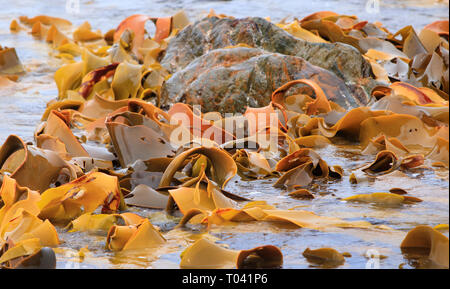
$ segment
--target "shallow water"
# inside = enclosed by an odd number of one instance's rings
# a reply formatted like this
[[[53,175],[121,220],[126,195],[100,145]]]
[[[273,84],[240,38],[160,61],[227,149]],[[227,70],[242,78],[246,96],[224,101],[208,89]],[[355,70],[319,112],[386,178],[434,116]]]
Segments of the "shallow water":
[[[374,249],[388,258],[380,260],[380,268],[397,268],[404,262],[407,269],[418,265],[410,259],[406,259],[398,246],[408,230],[420,224],[433,225],[449,223],[448,170],[417,169],[401,177],[391,175],[366,183],[355,185],[349,184],[349,175],[355,169],[371,161],[373,157],[359,156],[359,147],[347,145],[320,150],[321,157],[331,165],[340,165],[346,170],[342,180],[328,183],[317,182],[317,187],[309,187],[315,196],[314,200],[297,200],[289,197],[287,192],[272,187],[274,180],[261,180],[249,182],[230,183],[227,190],[255,200],[265,200],[281,209],[295,208],[313,211],[319,215],[338,217],[348,220],[365,220],[377,225],[386,225],[394,230],[333,229],[322,231],[299,229],[271,224],[242,223],[235,226],[215,227],[207,234],[198,226],[187,230],[173,229],[179,219],[171,217],[160,211],[129,208],[133,212],[149,217],[152,223],[160,227],[169,242],[158,249],[124,254],[105,251],[105,233],[68,233],[62,228],[58,228],[61,237],[65,242],[58,251],[58,268],[168,268],[178,268],[180,252],[201,235],[216,239],[234,249],[246,249],[265,244],[272,244],[280,247],[284,255],[284,268],[307,268],[311,266],[301,255],[306,248],[332,247],[341,252],[348,252],[352,255],[341,268],[364,268],[368,260],[363,256],[368,249]],[[0,144],[13,132],[27,141],[33,141],[33,132],[41,117],[47,102],[57,96],[57,90],[53,80],[53,72],[64,63],[60,60],[52,57],[53,51],[45,42],[36,40],[26,33],[10,34],[8,25],[12,19],[21,15],[33,16],[43,14],[67,18],[77,26],[88,19],[94,29],[100,29],[104,32],[115,27],[126,16],[139,13],[157,16],[171,15],[183,7],[192,19],[200,18],[211,10],[238,17],[253,16],[271,17],[274,22],[288,16],[300,18],[316,11],[327,10],[356,15],[362,20],[381,21],[392,31],[411,24],[417,29],[436,20],[446,18],[448,13],[448,1],[381,1],[379,13],[370,13],[365,10],[366,1],[347,0],[307,1],[291,0],[282,2],[270,0],[197,1],[191,0],[163,1],[138,1],[132,4],[122,1],[80,1],[80,13],[76,15],[68,14],[65,9],[65,1],[22,1],[11,5],[9,1],[0,0],[2,11],[0,15],[0,45],[15,47],[27,72],[16,85],[0,91]],[[421,198],[424,202],[396,207],[383,207],[366,204],[350,204],[340,200],[353,194],[386,191],[393,187],[400,187],[408,191],[411,196]],[[83,258],[78,257],[77,251],[88,244],[90,252]]]

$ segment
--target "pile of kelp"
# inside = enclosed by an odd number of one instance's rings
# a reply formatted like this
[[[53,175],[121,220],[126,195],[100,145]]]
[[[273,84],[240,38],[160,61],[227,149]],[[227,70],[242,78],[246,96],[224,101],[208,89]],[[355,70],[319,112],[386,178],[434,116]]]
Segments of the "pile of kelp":
[[[286,189],[292,198],[313,199],[314,195],[306,189],[317,180],[337,181],[343,178],[343,169],[338,165],[330,165],[314,149],[333,145],[336,138],[360,145],[361,154],[372,156],[373,162],[351,173],[349,181],[357,185],[365,179],[420,167],[430,168],[449,167],[449,73],[449,21],[438,21],[426,26],[418,35],[410,25],[393,34],[380,23],[369,23],[358,18],[325,11],[312,14],[300,20],[275,24],[263,18],[237,19],[211,12],[208,17],[191,24],[183,12],[164,18],[154,18],[144,15],[133,15],[105,34],[93,30],[87,21],[75,29],[68,20],[48,16],[24,17],[11,22],[12,33],[26,32],[49,43],[65,63],[54,75],[59,97],[49,103],[35,132],[33,143],[26,143],[16,135],[10,135],[0,149],[0,265],[4,268],[56,267],[54,248],[60,244],[55,226],[65,226],[70,232],[96,230],[107,232],[105,250],[124,251],[163,246],[171,236],[163,233],[147,219],[127,211],[128,206],[165,210],[169,214],[182,217],[177,227],[202,226],[208,228],[235,222],[246,222],[258,226],[259,222],[289,223],[301,228],[324,230],[331,227],[391,230],[386,226],[377,226],[365,221],[348,221],[303,210],[281,210],[263,201],[252,200],[226,190],[227,182],[272,179],[274,186]],[[283,255],[279,248],[269,245],[238,251],[228,249],[202,237],[182,252],[180,268],[273,268],[283,266]],[[449,240],[439,231],[449,225],[436,227],[422,226],[411,229],[399,247],[404,248],[422,248],[429,251],[429,259],[443,267],[449,267]],[[417,203],[423,200],[407,195],[404,190],[386,188],[386,192],[356,195],[344,200],[386,204]],[[0,86],[17,81],[22,67],[12,47],[0,50]],[[340,265],[345,262],[344,255],[331,248],[304,251],[303,256],[312,262]],[[154,35],[147,34],[153,24]]]

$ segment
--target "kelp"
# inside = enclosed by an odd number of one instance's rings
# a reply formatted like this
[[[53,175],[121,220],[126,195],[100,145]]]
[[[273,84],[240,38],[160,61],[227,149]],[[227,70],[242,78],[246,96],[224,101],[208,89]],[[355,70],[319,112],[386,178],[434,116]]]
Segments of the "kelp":
[[[15,48],[2,47],[0,44],[0,74],[18,74],[24,71],[24,68],[17,55]]]
[[[346,221],[342,219],[333,217],[321,216],[309,211],[301,210],[280,210],[264,202],[258,201],[249,203],[241,209],[231,208],[220,208],[210,212],[206,210],[198,209],[192,209],[185,213],[183,218],[180,222],[179,226],[183,226],[190,222],[203,224],[209,227],[214,224],[219,225],[236,222],[250,222],[254,221],[265,222],[269,222],[275,224],[290,224],[296,227],[317,230],[326,230],[333,227],[346,228],[363,228],[367,229],[372,227],[371,223],[364,221]]]
[[[110,228],[107,235],[106,244],[106,248],[113,251],[118,251],[135,250],[149,248],[153,248],[161,245],[165,243],[166,241],[159,231],[150,223],[148,219],[144,219],[136,225],[120,226],[115,225]]]
[[[286,172],[275,182],[274,186],[287,186],[287,187],[295,185],[301,186],[305,186],[312,182],[313,178],[326,178],[330,172],[327,164],[313,149],[303,148],[285,157],[278,162],[275,169],[280,172]]]
[[[32,242],[28,241],[24,242],[20,242],[16,244],[10,243],[2,248],[2,250],[7,250],[6,253],[0,259],[1,268],[12,269],[56,269],[56,257],[55,253],[52,248],[46,247],[38,249],[34,249]],[[32,239],[33,242],[37,239]]]
[[[384,205],[397,205],[405,203],[419,202],[423,201],[420,199],[411,197],[392,193],[386,193],[381,192],[377,193],[367,194],[362,194],[356,195],[343,199],[344,201],[351,202],[357,202],[372,203]]]
[[[153,37],[154,41],[160,42],[169,37],[173,30],[181,29],[186,26],[189,22],[184,12],[180,12],[171,17],[153,18],[149,16],[140,14],[133,15],[128,17],[119,24],[114,33],[114,41],[118,41],[124,31],[128,30],[133,31],[133,37],[132,46],[133,52],[137,55],[142,57],[138,49],[143,46],[145,39],[145,24],[149,19],[153,22],[156,28],[155,34]]]
[[[67,184],[54,188],[49,189],[42,193],[42,198],[39,202],[38,205],[41,210],[40,217],[50,219],[56,221],[69,221],[79,216],[83,213],[90,213],[102,205],[102,212],[109,213],[116,212],[119,208],[123,200],[119,189],[117,177],[98,172],[91,172]]]
[[[289,196],[294,198],[297,199],[314,199],[314,195],[312,193],[305,189],[300,189],[293,191],[289,193]]]
[[[160,232],[148,219],[130,212],[122,213],[126,205],[139,212],[143,208],[163,210],[158,216],[179,222],[175,230],[197,231],[197,225],[206,226],[206,230],[222,230],[239,226],[259,228],[263,225],[326,231],[338,228],[384,229],[388,226],[374,226],[368,222],[320,215],[298,208],[317,204],[317,200],[326,194],[321,191],[332,182],[343,182],[348,169],[351,184],[377,181],[387,175],[407,177],[400,171],[416,174],[434,167],[437,174],[448,165],[448,21],[432,23],[417,33],[410,25],[393,34],[378,22],[371,23],[352,16],[323,11],[289,22],[282,20],[277,26],[301,40],[327,45],[340,42],[355,47],[370,65],[365,73],[371,77],[346,85],[350,94],[336,98],[335,88],[320,78],[300,79],[289,77],[275,87],[266,107],[247,107],[245,114],[231,116],[214,111],[204,113],[188,103],[161,103],[161,91],[171,77],[168,70],[159,63],[171,41],[189,22],[183,11],[171,17],[154,18],[139,14],[128,17],[116,28],[103,34],[86,22],[77,27],[63,19],[45,16],[19,18],[26,28],[13,21],[10,26],[11,31],[30,31],[33,36],[47,42],[65,63],[54,75],[59,98],[49,102],[35,134],[35,147],[12,134],[0,149],[1,188],[0,193],[0,266],[6,268],[54,268],[56,264],[55,251],[44,246],[58,246],[61,241],[52,224],[63,223],[68,234],[79,231],[106,235],[106,251],[136,251],[140,255],[159,250],[167,241],[172,242],[172,235]],[[284,257],[276,246],[263,246],[241,251],[226,249],[203,238],[187,248],[181,255],[180,268],[280,268]],[[225,190],[227,184],[249,181],[262,178],[286,189],[279,197],[302,204],[288,210],[283,203],[282,209],[264,201],[254,201]],[[421,247],[426,249],[428,258],[448,268],[448,240],[436,230],[448,230],[448,225],[413,229],[403,241],[401,248]],[[372,208],[383,206],[420,205],[421,199],[411,196],[404,189],[392,188],[388,192],[357,194],[341,199],[346,206],[359,207],[351,202],[376,204]],[[19,76],[20,64],[14,49],[0,49],[0,86],[13,89]],[[307,249],[302,254],[312,264],[330,268],[344,265],[344,255],[331,248]],[[368,155],[374,161],[354,171],[347,166],[329,165],[325,160],[346,149],[350,141],[349,151],[344,156]],[[371,98],[364,106],[350,107],[346,97],[369,93]],[[148,35],[145,24],[155,23],[156,34]],[[230,43],[225,49],[251,46],[241,43]],[[212,13],[208,17],[233,18]],[[78,253],[82,261],[85,250]],[[227,186],[237,190],[235,184]]]
[[[73,40],[76,41],[82,41],[80,42],[97,40],[104,38],[100,31],[92,31],[91,29],[91,25],[86,21],[77,28],[73,33]]]
[[[209,139],[216,142],[219,145],[231,140],[235,139],[234,135],[217,126],[213,122],[206,119],[201,115],[197,115],[188,105],[181,103],[175,103],[168,112],[171,118],[172,123],[177,122],[177,121],[190,130],[190,132],[194,137],[201,138]]]
[[[396,137],[404,146],[413,145],[419,145],[423,147],[431,147],[433,144],[433,130],[429,127],[420,119],[411,115],[401,114],[392,114],[390,115],[382,115],[368,118],[361,123],[359,138],[362,146],[365,147],[369,144],[370,140],[383,135],[387,137]]]
[[[160,209],[165,209],[169,200],[169,196],[163,194],[144,184],[139,184],[126,196],[124,201],[128,205],[147,208]]]
[[[428,258],[432,261],[443,267],[448,268],[449,266],[449,239],[444,235],[431,227],[422,225],[410,230],[402,242],[400,247],[404,252],[413,251],[419,249],[426,249],[428,252]]]
[[[217,148],[213,147],[194,147],[176,156],[171,162],[167,168],[164,172],[163,176],[159,185],[161,187],[169,186],[175,174],[181,167],[185,160],[195,154],[201,154],[205,156],[210,160],[212,168],[211,174],[207,174],[208,178],[215,182],[220,188],[224,188],[226,184],[237,172],[237,167],[233,159],[225,152]]]
[[[44,246],[56,246],[60,243],[57,232],[52,224],[47,220],[43,221],[36,216],[41,212],[37,204],[41,198],[38,192],[30,190],[28,188],[19,186],[15,180],[4,174],[2,185],[0,189],[0,196],[3,204],[0,210],[0,266],[8,268],[16,268],[29,266],[33,266],[33,262],[36,262],[35,266],[47,267],[45,264],[39,265],[40,257],[32,257]],[[28,261],[22,264],[26,260]]]
[[[272,175],[272,170],[269,163],[265,157],[259,153],[246,150],[242,149],[237,151],[233,156],[234,161],[235,161],[238,168],[238,174],[242,177],[252,179],[262,178],[267,177]]]
[[[332,268],[337,267],[345,263],[345,259],[343,255],[334,249],[332,248],[321,248],[312,250],[308,248],[303,252],[303,256],[311,263],[323,266],[327,268]]]
[[[295,96],[290,97],[295,104],[298,105],[298,109],[302,112],[304,111],[307,115],[313,115],[321,113],[327,113],[332,110],[331,105],[322,89],[316,82],[306,79],[299,79],[287,83],[273,92],[272,97],[272,102],[280,105],[287,108],[284,100],[284,96],[287,90],[296,84],[304,84],[312,88],[315,94],[315,98],[313,101],[310,97],[302,95]]]
[[[371,139],[369,144],[363,149],[361,153],[370,155],[371,154],[376,154],[381,151],[386,150],[391,151],[396,154],[396,155],[401,157],[411,153],[410,152],[398,139],[394,138],[387,138],[383,135],[381,135],[381,136],[375,139]]]
[[[122,166],[125,167],[133,163],[137,160],[147,160],[152,158],[167,157],[174,157],[176,147],[172,146],[170,139],[167,138],[165,133],[158,125],[158,123],[137,113],[126,112],[124,113],[116,114],[106,119],[106,126],[111,137],[111,140]]]
[[[87,213],[82,215],[76,219],[70,222],[66,227],[70,232],[82,231],[107,232],[114,225],[135,225],[141,222],[143,218],[137,215],[132,213],[112,214],[97,214]]]
[[[181,257],[180,267],[188,269],[204,269],[235,268],[239,269],[248,268],[278,268],[282,266],[283,262],[283,256],[279,248],[271,245],[262,246],[247,250],[232,250],[224,248],[204,238],[201,238],[182,252]]]
[[[442,164],[447,167],[449,167],[449,141],[443,138],[439,137],[437,137],[436,143],[429,153],[425,156],[427,159],[433,161],[433,166],[438,166]]]
[[[333,217],[320,216],[313,213],[313,212],[301,210],[263,210],[266,215],[263,219],[264,221],[281,222],[286,222],[292,224],[301,228],[307,228],[317,230],[325,230],[330,227],[353,228],[369,228],[372,226],[369,222],[363,221],[345,221],[345,220]]]
[[[69,154],[73,157],[80,156],[88,157],[86,156],[90,156],[77,139],[72,132],[64,115],[60,112],[54,110],[50,112],[48,119],[38,128],[35,136],[38,137],[41,135],[49,135],[55,137],[64,144],[68,154]]]
[[[389,114],[389,112],[378,110],[380,111],[374,111],[367,107],[360,107],[351,110],[346,113],[343,117],[338,120],[338,122],[331,127],[327,126],[323,118],[311,119],[311,122],[317,121],[317,127],[321,134],[329,138],[336,136],[339,133],[351,139],[356,139],[360,138],[363,123],[368,119],[375,117],[384,115]]]
[[[2,173],[7,173],[21,185],[31,189],[40,191],[41,193],[51,186],[57,184],[62,184],[74,180],[77,176],[75,168],[69,164],[64,160],[55,152],[38,148],[33,146],[28,146],[18,137],[14,135],[10,135],[0,149],[0,168]],[[34,177],[37,169],[40,173],[40,178]]]

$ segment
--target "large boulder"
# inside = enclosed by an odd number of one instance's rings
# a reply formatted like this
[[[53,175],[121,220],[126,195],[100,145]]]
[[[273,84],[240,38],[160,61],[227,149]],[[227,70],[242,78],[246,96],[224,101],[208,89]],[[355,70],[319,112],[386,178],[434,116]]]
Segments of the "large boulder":
[[[183,69],[196,58],[205,54],[212,50],[242,44],[272,52],[301,57],[315,65],[331,71],[346,82],[357,84],[371,76],[371,66],[354,47],[340,43],[311,43],[297,38],[263,18],[253,17],[238,19],[208,17],[184,28],[175,38],[171,40],[161,64],[172,73]]]
[[[204,112],[215,111],[224,112],[244,112],[246,106],[255,107],[265,106],[269,104],[272,92],[282,85],[289,81],[302,78],[311,79],[319,83],[329,99],[334,101],[344,107],[354,107],[360,105],[342,79],[338,78],[335,74],[319,67],[312,65],[302,58],[278,53],[271,53],[261,49],[238,47],[233,48],[215,49],[197,58],[175,74],[164,84],[161,98],[163,104],[169,104],[173,102],[181,102],[201,105]]]

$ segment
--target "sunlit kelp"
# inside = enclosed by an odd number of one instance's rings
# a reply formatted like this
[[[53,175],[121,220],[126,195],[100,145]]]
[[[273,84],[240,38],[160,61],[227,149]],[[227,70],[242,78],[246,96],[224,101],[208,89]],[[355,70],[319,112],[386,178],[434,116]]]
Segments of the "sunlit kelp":
[[[281,266],[283,262],[283,257],[281,252],[277,247],[269,245],[241,251],[227,249],[219,246],[206,239],[200,239],[182,253],[180,265],[181,268],[198,269],[231,268],[276,268]]]
[[[77,178],[76,170],[56,153],[52,151],[40,149],[36,147],[27,145],[17,136],[11,134],[0,149],[0,161],[2,173],[9,173],[11,177],[17,180],[20,185],[42,192],[48,188],[53,184],[57,183],[62,184]],[[36,178],[34,174],[37,168],[41,173],[40,178]]]
[[[48,42],[63,65],[55,76],[59,97],[49,102],[34,140],[38,149],[62,160],[67,165],[37,192],[26,194],[22,186],[36,187],[30,182],[24,185],[14,172],[36,146],[5,143],[6,159],[2,167],[2,183],[11,187],[11,177],[20,184],[20,201],[31,201],[15,213],[16,221],[5,227],[9,238],[2,248],[3,267],[14,268],[28,257],[35,262],[55,254],[41,246],[77,247],[75,262],[90,262],[106,253],[111,266],[136,266],[136,259],[149,259],[137,266],[153,266],[150,254],[162,252],[178,252],[202,236],[198,232],[210,232],[213,236],[226,235],[236,249],[241,247],[235,243],[257,240],[262,234],[281,242],[297,238],[296,228],[309,248],[318,248],[315,238],[333,238],[338,231],[343,239],[364,236],[364,241],[384,249],[378,240],[397,246],[399,231],[387,227],[403,228],[416,213],[422,214],[424,223],[433,225],[449,223],[440,217],[442,195],[435,191],[445,179],[448,165],[448,104],[445,85],[446,53],[446,34],[432,25],[417,34],[410,26],[392,34],[380,23],[370,23],[351,16],[322,11],[302,20],[284,21],[276,25],[301,39],[326,45],[341,40],[355,46],[372,67],[362,82],[376,80],[383,82],[347,86],[354,96],[370,95],[370,101],[353,102],[348,95],[336,97],[342,89],[320,77],[290,77],[270,86],[266,106],[258,107],[249,101],[245,115],[226,115],[218,109],[204,113],[183,98],[177,103],[163,103],[160,93],[172,75],[159,63],[173,39],[187,23],[182,14],[156,19],[157,35],[149,35],[144,24],[151,17],[140,15],[128,18],[117,28],[103,34],[86,22],[78,27],[50,18],[36,18],[31,24],[10,23],[15,32],[32,32],[37,37]],[[219,267],[269,267],[266,253],[271,254],[277,250],[258,248],[236,261],[236,253],[220,255],[216,263],[196,266]],[[327,248],[304,251],[306,261],[336,259],[340,265],[344,255]],[[288,267],[303,259],[294,242],[282,247],[289,260]],[[252,47],[245,43],[228,43],[223,50],[248,51]],[[68,226],[61,233],[66,243],[59,244],[52,223]],[[10,88],[16,86],[17,76],[6,75],[0,85]],[[8,211],[11,205],[0,198],[0,210]],[[211,14],[207,17],[227,20],[232,17]],[[423,214],[431,207],[436,207],[436,215]],[[169,254],[154,263],[165,262],[173,257]],[[354,176],[359,186],[348,182],[349,175]],[[357,245],[349,250],[354,254],[363,249]],[[172,138],[177,132],[186,135],[185,139]],[[244,26],[246,35],[251,36],[256,32]],[[201,82],[197,82],[198,90],[208,93]],[[58,257],[66,261],[70,258],[55,250]],[[381,266],[396,264],[397,256]],[[351,267],[359,263],[356,258],[348,260]],[[265,71],[269,81],[275,81],[270,71]],[[256,71],[251,75],[256,81],[262,76]],[[284,189],[266,189],[274,183]],[[347,77],[358,72],[343,71]],[[446,226],[436,226],[445,234]],[[33,181],[32,169],[26,175]],[[123,213],[125,203],[131,212]],[[277,28],[277,35],[288,35]],[[275,254],[274,263],[279,263],[279,256]],[[140,133],[128,133],[137,127]],[[84,246],[88,239],[90,253]],[[47,203],[41,210],[42,198]],[[401,133],[411,127],[413,132]],[[136,37],[143,39],[136,45]],[[412,133],[423,128],[423,133]]]
[[[75,218],[83,213],[89,213],[102,206],[102,212],[114,212],[118,210],[122,200],[118,185],[117,177],[107,175],[103,173],[92,172],[64,185],[46,190],[42,195],[42,200],[38,202],[41,210],[40,217],[47,218],[57,221],[66,221]]]
[[[449,267],[449,239],[441,233],[434,229],[428,226],[418,226],[410,231],[406,236],[400,246],[404,250],[411,250],[423,248],[429,250],[429,259],[444,267]]]

